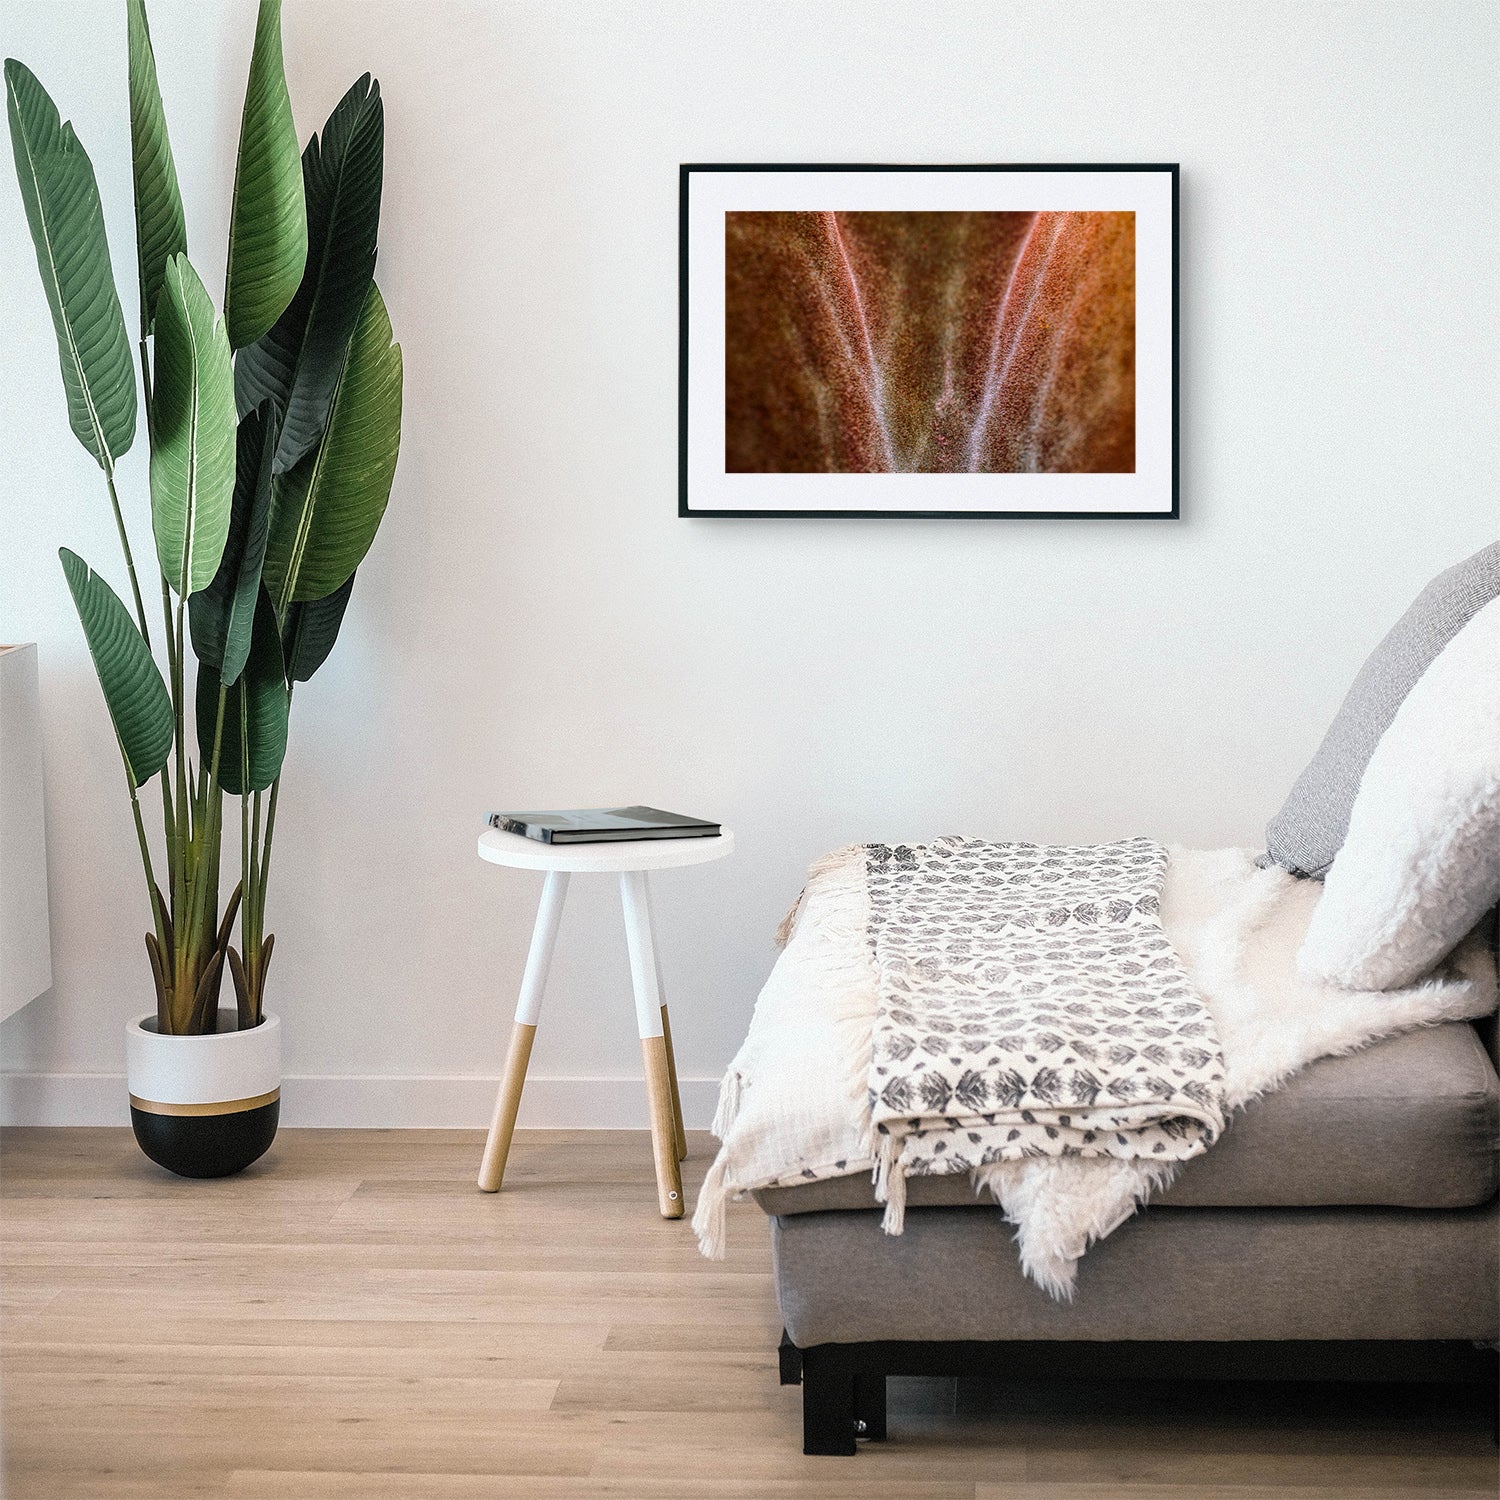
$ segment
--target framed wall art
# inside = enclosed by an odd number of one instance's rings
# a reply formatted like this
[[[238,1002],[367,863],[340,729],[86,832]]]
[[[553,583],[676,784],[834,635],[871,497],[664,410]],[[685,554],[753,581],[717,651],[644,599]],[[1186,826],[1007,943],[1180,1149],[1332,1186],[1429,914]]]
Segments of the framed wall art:
[[[1178,513],[1177,167],[1173,165],[922,166],[690,164],[680,174],[679,513],[684,516],[1175,517]]]

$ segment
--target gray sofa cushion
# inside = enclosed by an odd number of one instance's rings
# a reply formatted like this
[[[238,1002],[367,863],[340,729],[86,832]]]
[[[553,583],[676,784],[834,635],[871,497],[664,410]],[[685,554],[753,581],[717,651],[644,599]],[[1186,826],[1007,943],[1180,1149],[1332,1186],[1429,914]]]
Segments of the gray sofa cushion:
[[[1413,1208],[1459,1208],[1486,1202],[1497,1193],[1500,1080],[1473,1025],[1454,1021],[1389,1039],[1348,1057],[1322,1059],[1236,1116],[1222,1140],[1203,1156],[1188,1162],[1176,1182],[1153,1202],[1172,1207],[1229,1207],[1375,1205]],[[875,1207],[868,1174],[759,1191],[752,1195],[766,1212],[778,1215]],[[990,1197],[976,1198],[967,1175],[908,1178],[908,1206],[992,1207]]]
[[[1428,585],[1364,663],[1319,748],[1267,829],[1267,859],[1301,875],[1323,876],[1343,843],[1359,782],[1378,741],[1416,681],[1447,644],[1482,607],[1500,595],[1500,541],[1440,573]]]
[[[886,1236],[877,1213],[795,1215],[772,1220],[772,1242],[779,1306],[788,1334],[796,1345],[889,1340],[1072,1340],[1495,1339],[1500,1250],[1495,1203],[1477,1208],[1426,1211],[1380,1208],[1333,1208],[1148,1210],[1127,1222],[1083,1257],[1075,1301],[1060,1304],[1023,1276],[1009,1231],[997,1210],[923,1209],[908,1213],[902,1236]]]

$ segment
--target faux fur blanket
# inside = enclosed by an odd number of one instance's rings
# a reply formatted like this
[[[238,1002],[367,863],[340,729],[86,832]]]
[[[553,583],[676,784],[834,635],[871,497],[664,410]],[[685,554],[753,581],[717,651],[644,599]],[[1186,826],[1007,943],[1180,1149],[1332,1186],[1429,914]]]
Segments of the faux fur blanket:
[[[705,1255],[723,1255],[725,1199],[755,1189],[877,1171],[880,1151],[869,1096],[880,978],[869,940],[869,892],[863,864],[841,857],[814,866],[800,902],[783,927],[785,947],[758,1000],[748,1036],[724,1080],[714,1131],[724,1143],[700,1194],[693,1224]],[[1424,983],[1388,992],[1347,991],[1301,979],[1294,961],[1322,886],[1255,865],[1253,850],[1170,851],[1161,898],[1162,928],[1212,1017],[1222,1051],[1226,1108],[1238,1110],[1320,1057],[1347,1052],[1415,1026],[1483,1016],[1496,1006],[1495,963],[1485,938],[1475,933]],[[1071,1298],[1079,1259],[1090,1243],[1108,1234],[1179,1170],[1177,1161],[1050,1156],[990,1162],[971,1169],[975,1190],[992,1193],[1015,1230],[1023,1270],[1055,1297]]]
[[[1159,899],[1168,856],[1163,846],[1146,839],[1068,848],[944,837],[926,845],[858,845],[845,856],[864,871],[869,942],[878,983],[868,1095],[877,1141],[876,1198],[887,1202],[886,1229],[900,1230],[907,1175],[949,1175],[1006,1160],[1063,1156],[1182,1160],[1207,1150],[1224,1126],[1224,1073],[1212,1020],[1160,925]]]

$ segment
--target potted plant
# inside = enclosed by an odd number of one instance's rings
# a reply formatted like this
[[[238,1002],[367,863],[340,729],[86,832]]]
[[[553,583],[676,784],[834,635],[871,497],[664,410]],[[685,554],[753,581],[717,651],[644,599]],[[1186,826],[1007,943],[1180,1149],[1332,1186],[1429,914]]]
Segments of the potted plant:
[[[101,468],[122,545],[131,606],[86,561],[64,548],[60,556],[119,745],[151,916],[145,940],[157,1004],[127,1025],[127,1070],[135,1135],[148,1157],[182,1176],[217,1176],[240,1170],[265,1152],[276,1132],[280,1081],[279,1024],[263,1007],[274,938],[265,928],[267,891],[292,688],[314,675],[333,647],[355,578],[385,511],[399,448],[403,361],[373,276],[383,171],[383,113],[378,84],[361,77],[299,156],[282,61],[279,0],[260,3],[238,146],[222,316],[192,264],[143,0],[125,0],[140,314],[138,359],[149,446],[149,499],[162,609],[155,642],[114,476],[137,430],[137,382],[92,165],[73,129],[26,66],[6,60],[7,113],[20,188],[54,325],[71,429]],[[240,877],[221,901],[224,797],[238,798]],[[140,791],[155,780],[160,794],[160,836],[149,834]],[[219,1007],[226,970],[235,1004]]]

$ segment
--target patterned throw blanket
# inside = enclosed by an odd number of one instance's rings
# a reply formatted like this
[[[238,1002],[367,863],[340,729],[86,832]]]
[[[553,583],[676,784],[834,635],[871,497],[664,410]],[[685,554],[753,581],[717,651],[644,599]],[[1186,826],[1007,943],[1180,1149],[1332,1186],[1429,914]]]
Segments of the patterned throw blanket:
[[[907,1175],[966,1172],[998,1161],[1066,1156],[1177,1161],[1205,1152],[1224,1128],[1225,1069],[1212,1019],[1160,924],[1159,899],[1168,858],[1164,847],[1146,838],[1080,848],[943,838],[923,846],[866,846],[868,938],[879,983],[868,1094],[877,1138],[876,1198],[887,1203],[886,1228],[900,1230]]]

